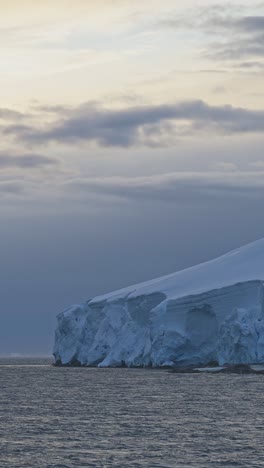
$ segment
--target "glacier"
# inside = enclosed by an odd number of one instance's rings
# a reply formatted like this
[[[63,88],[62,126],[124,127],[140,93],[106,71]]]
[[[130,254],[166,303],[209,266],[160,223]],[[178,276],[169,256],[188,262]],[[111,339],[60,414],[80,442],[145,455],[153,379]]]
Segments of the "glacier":
[[[80,305],[73,306],[57,316],[58,324],[55,333],[54,356],[56,365],[76,365],[106,367],[148,367],[208,365],[213,362],[221,366],[228,364],[253,364],[264,363],[264,238],[209,261],[175,273],[93,298]]]

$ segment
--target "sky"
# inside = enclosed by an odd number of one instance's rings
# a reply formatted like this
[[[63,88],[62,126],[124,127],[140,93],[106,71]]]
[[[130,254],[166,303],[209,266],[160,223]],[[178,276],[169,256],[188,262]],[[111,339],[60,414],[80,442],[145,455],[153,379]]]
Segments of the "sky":
[[[194,0],[182,2],[154,0],[74,0],[47,0],[41,3],[31,0],[0,0],[0,130],[1,134],[0,155],[0,355],[51,355],[57,314],[65,308],[99,294],[170,273],[209,259],[264,236],[264,220],[262,213],[264,190],[264,93],[263,86],[264,64],[264,1]]]

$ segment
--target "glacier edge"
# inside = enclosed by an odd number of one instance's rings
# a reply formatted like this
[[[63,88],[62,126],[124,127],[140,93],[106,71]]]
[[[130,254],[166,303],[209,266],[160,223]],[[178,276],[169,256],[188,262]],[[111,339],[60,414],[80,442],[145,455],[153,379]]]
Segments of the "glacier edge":
[[[264,337],[263,280],[251,280],[196,294],[176,298],[168,297],[162,290],[138,296],[128,294],[123,297],[112,296],[108,299],[92,300],[78,306],[74,306],[58,315],[58,326],[55,333],[54,355],[56,364],[69,365],[77,364],[87,366],[110,367],[126,366],[131,367],[149,367],[205,365],[213,361],[221,365],[227,364],[256,363],[264,362]]]

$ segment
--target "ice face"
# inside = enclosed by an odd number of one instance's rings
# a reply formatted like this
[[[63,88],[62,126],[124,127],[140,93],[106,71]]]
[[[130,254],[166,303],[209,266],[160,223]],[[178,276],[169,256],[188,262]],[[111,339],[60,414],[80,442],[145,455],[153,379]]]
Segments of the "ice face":
[[[264,241],[259,241],[214,260],[174,274],[93,299],[84,304],[73,307],[58,315],[58,325],[55,335],[54,355],[56,362],[64,364],[78,364],[103,367],[112,366],[182,366],[206,364],[215,360],[220,364],[253,363],[264,362],[264,314],[263,303],[264,257]]]

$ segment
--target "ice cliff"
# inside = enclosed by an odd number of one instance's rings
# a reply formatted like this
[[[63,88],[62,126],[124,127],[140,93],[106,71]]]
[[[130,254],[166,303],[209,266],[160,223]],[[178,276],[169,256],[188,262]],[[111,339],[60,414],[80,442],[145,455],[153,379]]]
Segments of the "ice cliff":
[[[56,364],[76,364],[105,367],[110,366],[183,366],[205,364],[215,361],[220,364],[257,363],[264,362],[264,325],[263,290],[264,280],[264,238],[210,261],[167,276],[136,285],[92,299],[83,304],[71,307],[58,315],[58,325],[55,335],[54,355]]]

